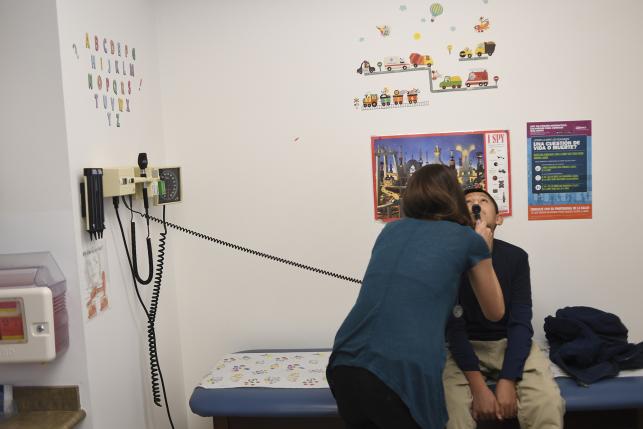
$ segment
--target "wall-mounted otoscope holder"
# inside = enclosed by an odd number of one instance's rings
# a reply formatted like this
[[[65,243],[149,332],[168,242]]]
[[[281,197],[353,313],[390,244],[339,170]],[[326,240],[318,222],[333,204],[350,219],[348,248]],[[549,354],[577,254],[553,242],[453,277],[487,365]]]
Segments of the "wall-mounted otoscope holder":
[[[148,199],[152,199],[153,205],[161,205],[180,202],[182,196],[180,167],[148,167],[142,170],[138,167],[121,167],[119,168],[85,168],[83,180],[80,185],[81,195],[81,206],[82,216],[85,221],[85,229],[89,232],[91,240],[102,238],[104,227],[104,198],[133,195],[135,199],[143,199],[143,187],[146,187]]]
[[[111,168],[103,169],[103,179],[104,197],[134,195],[134,199],[143,199],[143,186],[147,187],[148,198],[153,200],[154,205],[159,205],[180,202],[182,194],[181,171],[181,167],[148,167],[144,169],[145,174],[141,174],[141,170],[137,167],[126,167],[122,168]]]

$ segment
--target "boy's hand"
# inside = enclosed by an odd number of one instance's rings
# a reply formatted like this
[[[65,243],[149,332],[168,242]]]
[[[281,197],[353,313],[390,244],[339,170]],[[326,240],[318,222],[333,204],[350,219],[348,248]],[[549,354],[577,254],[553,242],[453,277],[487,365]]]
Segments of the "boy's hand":
[[[507,419],[515,417],[517,414],[517,395],[514,381],[506,379],[499,379],[496,388],[496,397],[498,406],[497,415],[497,419]]]
[[[492,420],[496,418],[497,401],[492,391],[491,391],[486,385],[476,390],[472,390],[472,396],[473,398],[471,414],[475,421]]]

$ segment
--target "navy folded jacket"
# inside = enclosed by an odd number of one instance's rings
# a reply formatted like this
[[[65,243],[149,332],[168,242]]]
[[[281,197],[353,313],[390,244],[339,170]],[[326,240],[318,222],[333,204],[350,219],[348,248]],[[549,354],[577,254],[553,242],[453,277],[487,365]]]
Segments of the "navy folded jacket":
[[[555,317],[549,316],[545,318],[544,328],[550,347],[550,359],[566,372],[580,384],[591,384],[601,379],[616,376],[620,370],[643,368],[643,343],[633,344],[627,342],[628,331],[618,316],[590,307],[566,307],[557,311]]]

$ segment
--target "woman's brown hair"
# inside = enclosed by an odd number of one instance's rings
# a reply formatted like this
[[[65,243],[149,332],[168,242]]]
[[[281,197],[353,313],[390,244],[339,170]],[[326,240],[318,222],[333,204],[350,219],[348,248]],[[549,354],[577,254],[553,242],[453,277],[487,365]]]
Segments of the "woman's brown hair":
[[[459,224],[472,226],[472,221],[465,201],[464,194],[457,180],[455,170],[440,164],[430,164],[422,167],[412,175],[402,196],[402,212],[405,217],[430,220],[445,220],[455,222]]]

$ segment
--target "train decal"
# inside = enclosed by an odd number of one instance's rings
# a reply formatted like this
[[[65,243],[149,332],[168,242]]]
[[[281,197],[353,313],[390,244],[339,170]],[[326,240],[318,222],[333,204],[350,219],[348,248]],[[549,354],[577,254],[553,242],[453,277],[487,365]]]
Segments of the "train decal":
[[[427,105],[428,101],[418,101],[420,90],[415,88],[409,90],[403,89],[396,89],[391,92],[388,88],[384,88],[379,95],[376,92],[372,91],[367,92],[361,99],[361,106],[362,110],[370,110],[375,108],[379,109],[401,107],[410,107],[420,105]],[[356,102],[355,106],[358,107],[360,104]]]

